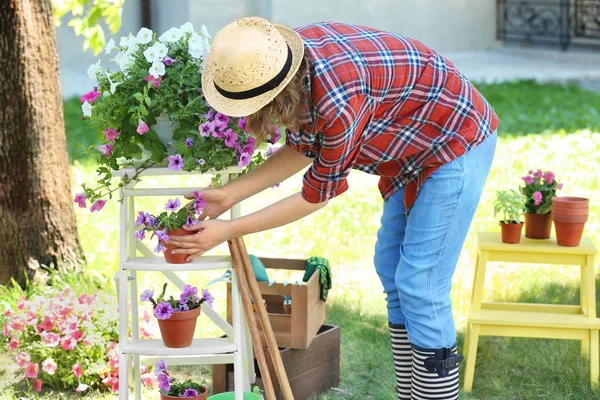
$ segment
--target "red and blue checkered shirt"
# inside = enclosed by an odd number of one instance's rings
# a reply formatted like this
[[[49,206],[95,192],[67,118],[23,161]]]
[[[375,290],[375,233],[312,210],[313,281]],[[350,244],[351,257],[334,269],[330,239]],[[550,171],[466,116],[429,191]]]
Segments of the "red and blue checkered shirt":
[[[305,81],[307,97],[306,119],[298,132],[287,132],[286,143],[296,150],[315,159],[304,177],[302,195],[308,202],[319,203],[341,194],[348,189],[347,176],[352,168],[380,176],[379,188],[385,200],[400,188],[405,186],[405,209],[409,210],[416,199],[419,188],[427,177],[440,167],[475,147],[496,130],[499,120],[487,101],[451,63],[435,51],[416,40],[403,36],[359,26],[337,23],[317,23],[295,29],[303,38],[309,67]]]

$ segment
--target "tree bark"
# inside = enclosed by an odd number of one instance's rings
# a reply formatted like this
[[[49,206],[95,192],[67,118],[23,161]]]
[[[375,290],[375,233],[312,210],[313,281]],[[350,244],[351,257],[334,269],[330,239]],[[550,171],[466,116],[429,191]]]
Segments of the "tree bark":
[[[14,277],[21,285],[25,280],[25,271],[31,279],[40,268],[74,267],[80,265],[83,260],[83,254],[79,241],[70,184],[59,75],[55,30],[52,20],[51,0],[0,0],[0,224],[0,284],[4,284]]]

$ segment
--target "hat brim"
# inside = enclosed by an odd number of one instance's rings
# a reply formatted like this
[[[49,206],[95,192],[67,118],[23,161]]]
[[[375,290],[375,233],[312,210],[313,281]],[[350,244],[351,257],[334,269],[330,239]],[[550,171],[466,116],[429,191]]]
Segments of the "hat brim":
[[[292,65],[289,72],[282,82],[278,87],[258,96],[249,99],[239,100],[232,99],[225,97],[218,92],[213,81],[213,71],[207,63],[202,73],[202,90],[207,101],[216,111],[231,117],[244,117],[252,114],[258,111],[274,99],[286,86],[294,76],[302,62],[304,54],[304,46],[303,41],[299,34],[290,28],[277,24],[273,24],[277,30],[281,33],[292,52]]]

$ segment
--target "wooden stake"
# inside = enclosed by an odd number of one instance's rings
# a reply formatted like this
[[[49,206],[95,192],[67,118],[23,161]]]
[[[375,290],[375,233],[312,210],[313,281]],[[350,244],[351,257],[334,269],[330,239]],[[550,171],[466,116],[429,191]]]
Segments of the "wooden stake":
[[[250,293],[245,270],[243,264],[241,253],[237,242],[235,241],[228,241],[230,251],[232,258],[235,273],[238,281],[238,285],[251,337],[252,343],[260,369],[265,391],[266,400],[276,400],[273,384],[269,371],[259,331],[253,310],[250,298]]]
[[[270,321],[264,304],[260,300],[262,296],[252,268],[250,260],[242,237],[236,239],[241,256],[243,266],[246,272],[246,276],[252,296],[255,300],[255,304],[259,318],[267,344],[274,368],[277,375],[284,400],[294,400],[294,398],[281,357]]]

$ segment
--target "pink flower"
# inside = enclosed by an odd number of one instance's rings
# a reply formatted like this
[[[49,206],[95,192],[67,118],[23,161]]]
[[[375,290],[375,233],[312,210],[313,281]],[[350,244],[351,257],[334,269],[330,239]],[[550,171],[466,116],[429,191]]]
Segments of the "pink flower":
[[[528,175],[527,176],[523,176],[522,179],[525,183],[526,184],[533,184],[534,181],[532,176]]]
[[[281,127],[277,125],[273,127],[273,132],[268,142],[272,144],[275,144],[280,140],[281,136]]]
[[[114,143],[119,135],[119,133],[115,130],[114,129],[109,127],[107,130],[101,132],[105,135],[105,141],[108,142],[112,142]]]
[[[25,367],[25,373],[28,379],[29,378],[37,378],[39,371],[39,366],[37,363],[33,363],[29,362]]]
[[[33,389],[38,392],[41,392],[43,384],[43,381],[40,379],[36,379],[33,384]]]
[[[148,371],[148,367],[144,365],[141,365],[140,368],[140,373],[143,374],[147,373]]]
[[[114,146],[110,144],[104,144],[100,146],[99,145],[98,150],[106,157],[110,157],[111,153],[114,148]]]
[[[168,157],[169,162],[168,169],[172,170],[177,171],[181,170],[184,166],[183,158],[180,154],[176,154]]]
[[[144,78],[144,80],[147,82],[151,84],[157,89],[162,82],[162,76],[157,77],[159,78],[154,78],[154,76],[150,75],[149,75]]]
[[[6,317],[10,317],[12,314],[12,310],[9,308],[7,308],[4,313],[5,318]]]
[[[232,148],[236,147],[236,142],[238,137],[236,133],[231,129],[228,129],[224,134],[224,142],[227,147]]]
[[[18,366],[24,368],[30,361],[31,360],[30,355],[24,352],[20,352],[16,355],[15,359],[15,363],[16,362]]]
[[[534,174],[533,172],[533,176],[536,178],[541,179],[543,174],[541,170],[542,169],[538,169]]]
[[[247,133],[246,126],[246,124],[247,118],[245,117],[238,120],[238,128]]]
[[[42,332],[41,336],[42,338],[42,342],[48,347],[57,347],[60,342],[60,336],[57,334],[53,332]]]
[[[61,339],[61,345],[63,349],[68,351],[72,350],[76,347],[77,343],[77,341],[71,336],[66,336]]]
[[[27,301],[25,296],[21,296],[18,301],[17,306],[17,307],[19,310],[23,310],[24,309],[27,302]]]
[[[557,187],[558,189],[562,189],[563,185],[562,183],[558,183]]]
[[[555,177],[555,175],[550,171],[546,171],[543,175],[543,179],[545,180],[548,185],[552,185],[554,181]]]
[[[106,202],[106,200],[98,200],[91,206],[90,210],[91,212],[98,211],[102,210]]]
[[[137,133],[141,135],[143,135],[149,131],[148,125],[142,120],[140,119],[138,122],[138,126],[136,130]]]
[[[206,137],[210,136],[210,135],[215,133],[215,127],[213,122],[208,121],[201,124],[198,129],[201,136]]]
[[[72,366],[72,371],[77,379],[79,379],[82,377],[83,373],[83,371],[81,367],[81,365],[79,362]]]
[[[74,335],[73,333],[73,338],[78,342],[82,341],[86,334],[86,332],[81,331],[77,330],[79,331],[75,331]]]
[[[82,392],[87,390],[88,389],[88,385],[87,384],[79,383],[79,384],[75,390],[77,392]]]
[[[11,320],[10,324],[10,328],[14,331],[19,332],[23,331],[24,327],[25,327],[25,323],[22,317],[18,316],[14,316]]]
[[[36,314],[32,312],[28,312],[26,318],[27,318],[25,322],[27,326],[33,326],[37,324],[38,320],[38,318]]]
[[[154,375],[154,374],[147,373],[143,373],[141,376],[142,384],[146,387],[154,387],[156,383],[156,379]]]
[[[78,300],[79,304],[86,304],[90,305],[93,300],[93,298],[87,294],[83,293],[85,294],[80,295],[77,300]]]
[[[541,204],[543,197],[541,192],[537,191],[533,193],[534,205],[537,206]]]
[[[57,366],[56,362],[51,358],[48,358],[42,362],[42,370],[50,375],[54,375],[55,371],[56,373]]]
[[[93,90],[89,92],[82,95],[80,99],[81,103],[88,102],[91,104],[100,96],[100,93],[97,91],[98,89],[97,85]]]
[[[8,336],[10,335],[9,328],[8,324],[4,324],[2,331],[3,336],[7,337]]]
[[[238,167],[241,168],[247,167],[250,163],[251,157],[248,153],[241,153],[238,160]]]
[[[111,391],[114,392],[118,392],[119,390],[119,382],[118,378],[113,378],[113,380],[111,386]]]
[[[9,349],[13,351],[17,349],[19,345],[19,342],[17,338],[16,337],[12,337],[8,345]]]
[[[82,193],[80,193],[76,195],[74,199],[74,202],[78,203],[79,207],[82,208],[86,208],[86,203],[87,195]]]
[[[43,320],[41,324],[41,328],[45,331],[51,331],[54,327],[54,320],[47,316],[44,316]]]

